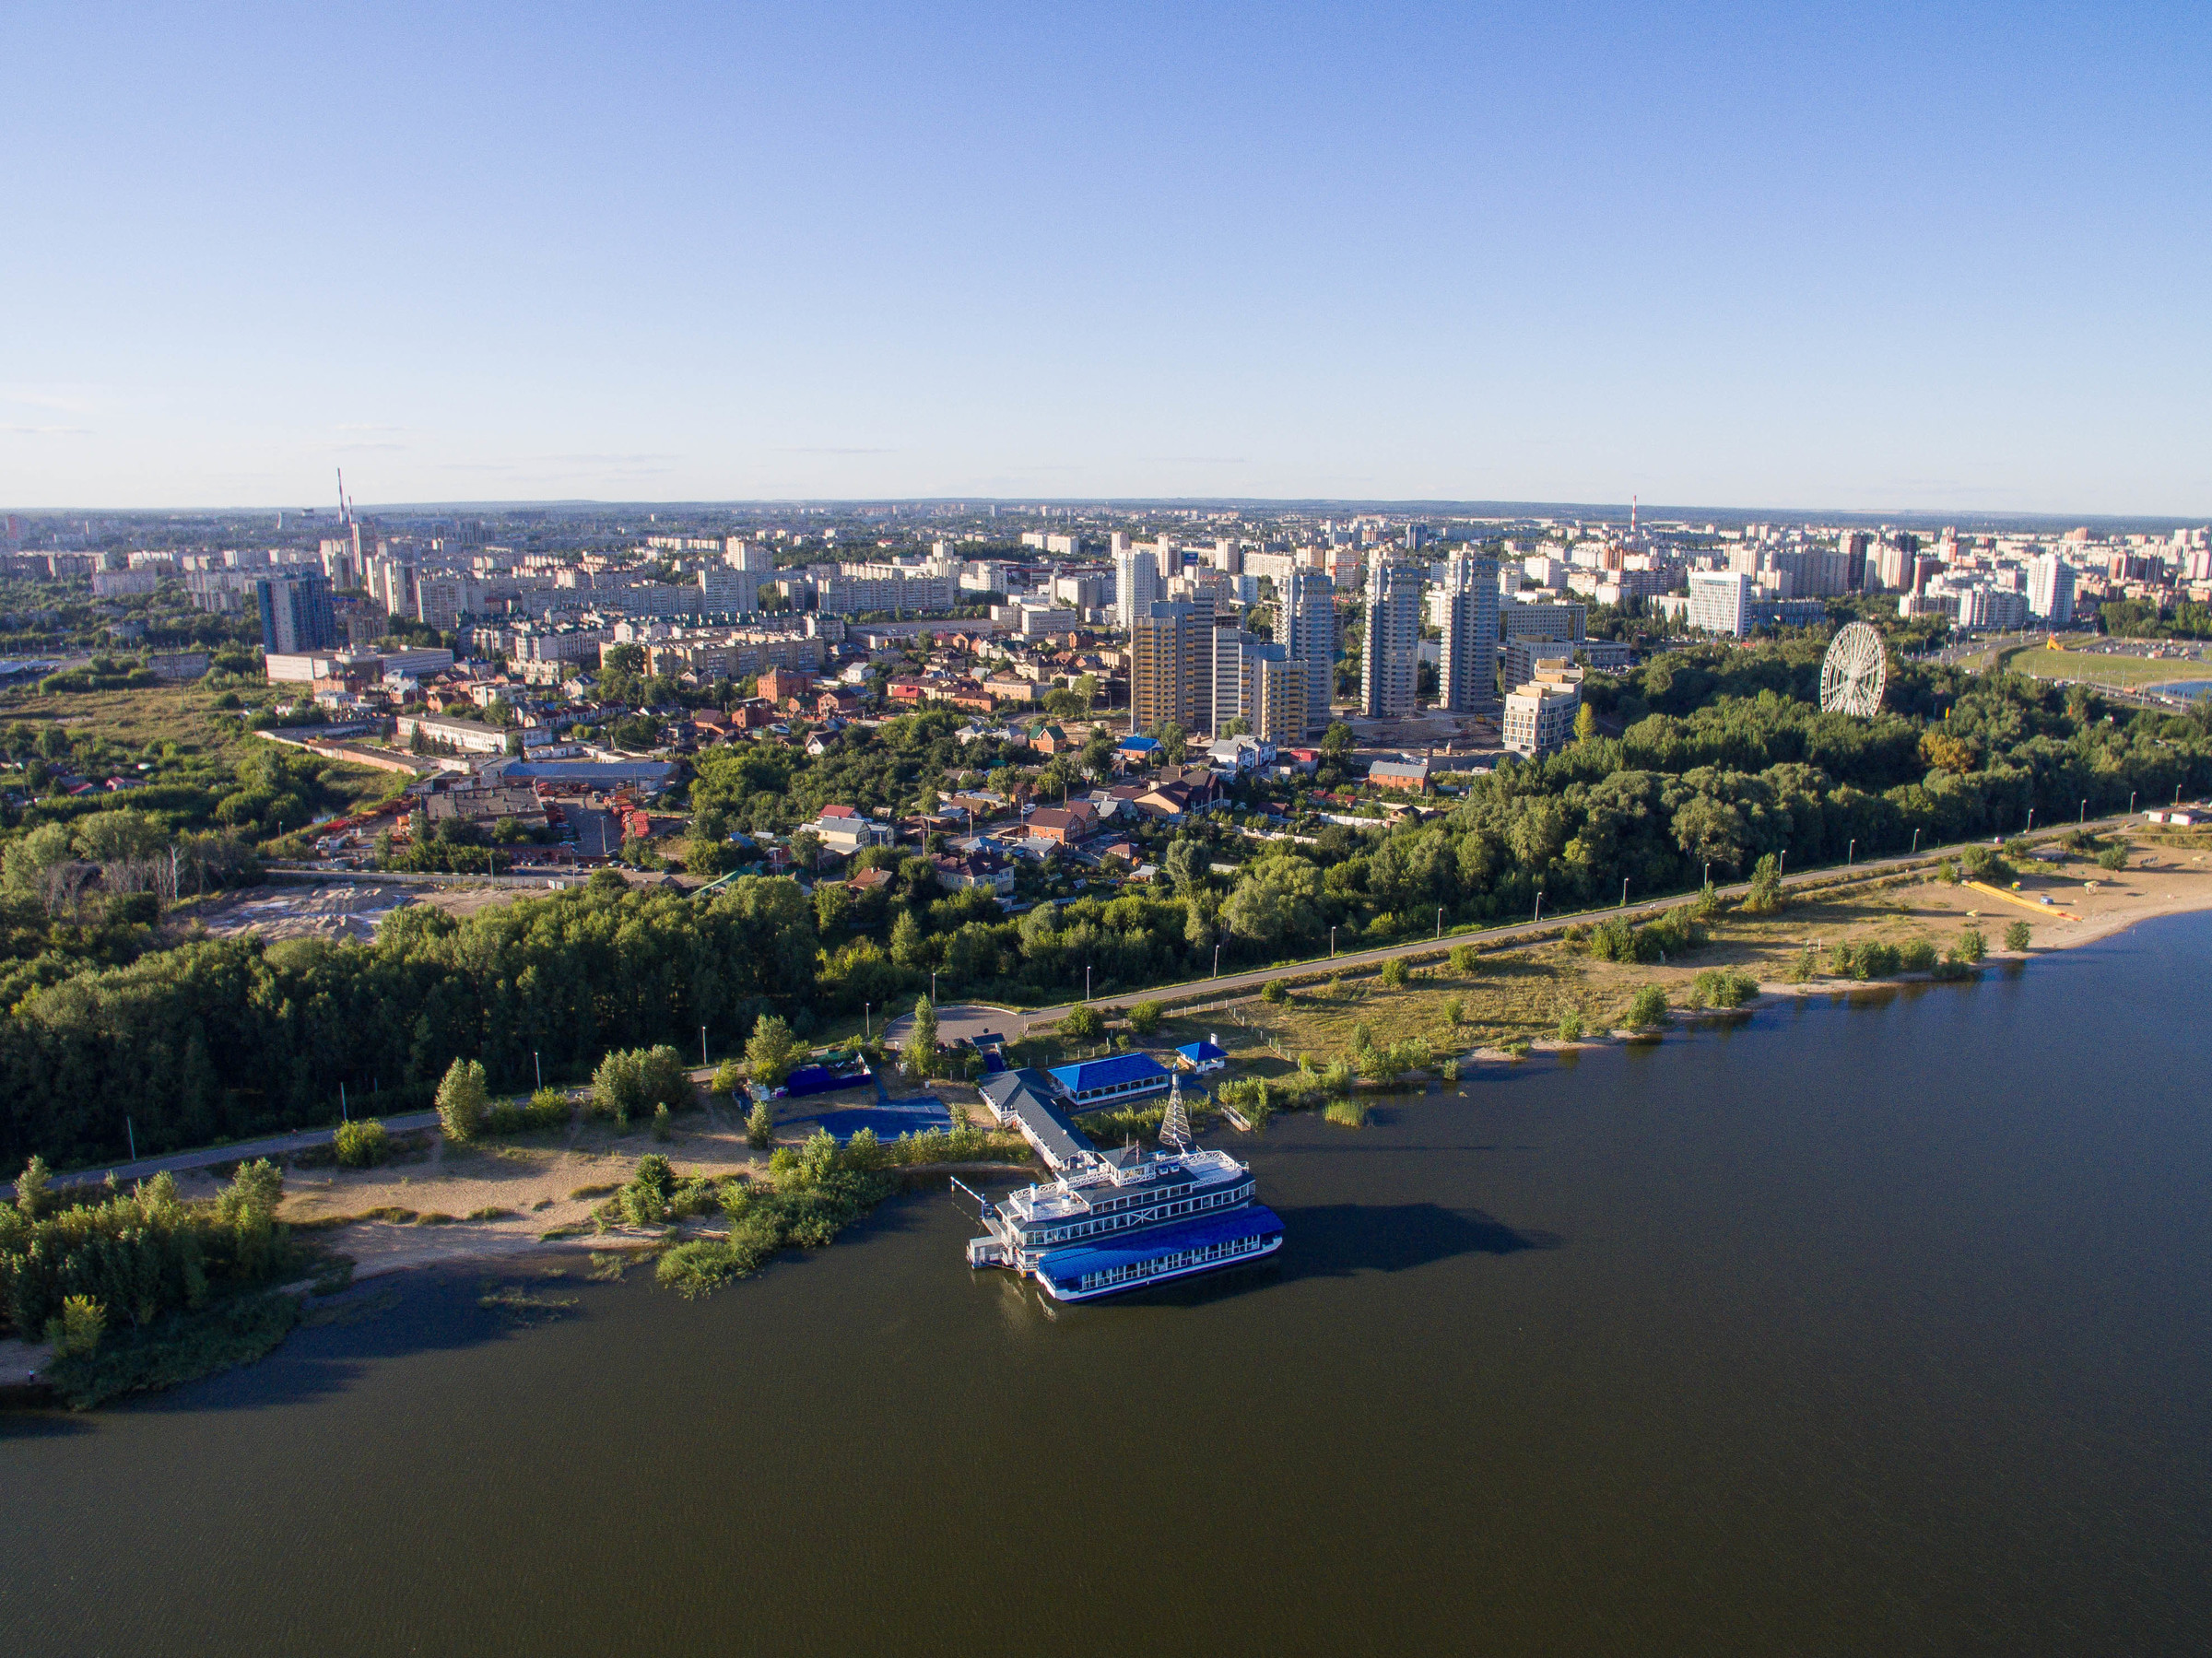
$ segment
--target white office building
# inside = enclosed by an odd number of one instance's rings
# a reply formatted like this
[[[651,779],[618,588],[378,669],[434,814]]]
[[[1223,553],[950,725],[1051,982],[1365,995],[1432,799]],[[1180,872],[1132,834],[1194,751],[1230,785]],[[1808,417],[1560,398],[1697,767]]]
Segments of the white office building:
[[[2055,555],[2044,554],[2030,561],[2028,590],[2029,610],[2037,618],[2057,628],[2071,625],[2075,616],[2075,572],[2072,566]]]

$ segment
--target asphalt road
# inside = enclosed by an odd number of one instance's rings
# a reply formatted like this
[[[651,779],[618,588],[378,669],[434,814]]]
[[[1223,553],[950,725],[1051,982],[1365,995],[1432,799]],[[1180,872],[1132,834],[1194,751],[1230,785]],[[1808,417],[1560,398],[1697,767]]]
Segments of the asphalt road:
[[[304,1131],[55,1175],[50,1182],[55,1188],[101,1183],[112,1171],[118,1182],[125,1184],[166,1171],[175,1173],[237,1160],[276,1156],[327,1145],[335,1140],[335,1128]],[[435,1111],[382,1118],[387,1130],[395,1134],[437,1126],[440,1120]],[[15,1188],[11,1182],[0,1194],[12,1201]]]
[[[1360,951],[1349,951],[1175,984],[1126,991],[1095,1000],[1121,1005],[1135,1000],[1183,1001],[1256,989],[1279,977],[1307,975],[1323,969],[1352,972],[1403,957],[1430,956],[1459,943],[1494,947],[1543,936],[1571,922],[1619,915],[1632,919],[1654,914],[1683,903],[1689,894],[1676,895],[1477,931],[1444,933],[1441,937]],[[1006,1010],[978,1005],[950,1005],[938,1010],[940,1039],[948,1041],[983,1030],[994,1030],[1010,1041],[1065,1017],[1079,1003],[1030,1010]],[[1969,841],[1852,864],[1849,872],[1860,876],[1932,863],[1962,851]],[[1845,866],[1827,865],[1784,877],[1785,890],[1833,879]],[[885,1029],[885,1039],[896,1047],[912,1021],[911,1013],[891,1021]],[[2132,815],[2119,815],[2086,826],[2098,830],[2132,822]],[[1718,888],[1724,897],[1747,893],[1748,881]],[[2038,841],[2081,827],[2060,824],[2031,838]]]

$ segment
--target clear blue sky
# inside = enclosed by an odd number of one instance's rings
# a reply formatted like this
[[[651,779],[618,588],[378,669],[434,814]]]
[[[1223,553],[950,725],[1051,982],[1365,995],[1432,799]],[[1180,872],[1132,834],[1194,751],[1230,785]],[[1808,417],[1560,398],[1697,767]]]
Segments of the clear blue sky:
[[[897,495],[1472,498],[2195,514],[2212,512],[2212,6],[2194,5],[1140,6],[69,5],[18,2],[0,18],[7,105],[0,128],[0,505],[321,504],[340,464],[361,502],[570,497],[640,500]]]

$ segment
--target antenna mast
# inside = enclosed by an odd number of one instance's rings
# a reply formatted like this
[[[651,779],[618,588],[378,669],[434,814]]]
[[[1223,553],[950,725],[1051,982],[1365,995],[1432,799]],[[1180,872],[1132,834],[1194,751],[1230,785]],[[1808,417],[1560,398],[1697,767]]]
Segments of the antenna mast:
[[[1178,1153],[1187,1153],[1194,1147],[1189,1117],[1181,1095],[1179,1075],[1171,1075],[1170,1096],[1159,1135],[1159,1142],[1163,1148],[1171,1147]]]

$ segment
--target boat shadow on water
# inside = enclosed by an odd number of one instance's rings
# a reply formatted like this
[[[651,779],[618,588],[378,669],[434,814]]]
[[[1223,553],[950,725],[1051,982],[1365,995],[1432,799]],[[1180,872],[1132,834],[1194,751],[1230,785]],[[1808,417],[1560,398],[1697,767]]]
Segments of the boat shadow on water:
[[[1398,1272],[1467,1254],[1508,1255],[1565,1247],[1557,1234],[1515,1229],[1481,1211],[1457,1210],[1427,1202],[1397,1205],[1328,1205],[1276,1208],[1284,1222],[1284,1244],[1276,1253],[1200,1276],[1135,1288],[1091,1304],[1096,1310],[1139,1306],[1198,1307],[1300,1279],[1344,1277],[1368,1272]],[[1066,1311],[1036,1295],[1055,1316]]]

